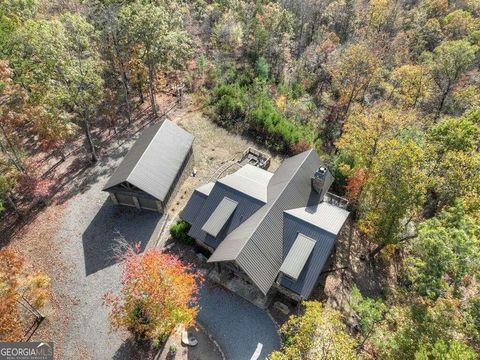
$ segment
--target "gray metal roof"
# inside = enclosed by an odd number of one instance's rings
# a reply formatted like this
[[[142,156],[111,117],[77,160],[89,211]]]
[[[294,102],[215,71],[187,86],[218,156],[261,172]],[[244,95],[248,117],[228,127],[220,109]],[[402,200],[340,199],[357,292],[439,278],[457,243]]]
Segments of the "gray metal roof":
[[[166,118],[161,122],[145,129],[106,184],[103,190],[107,190],[124,182],[128,182],[143,191],[151,195],[160,201],[164,201],[191,149],[194,137],[190,134]]]
[[[207,186],[200,192],[200,188],[195,191],[184,212],[192,215],[189,235],[211,247],[214,251],[208,262],[232,261],[240,267],[263,293],[267,294],[277,277],[284,263],[284,270],[294,276],[298,276],[298,280],[284,278],[280,280],[282,285],[298,293],[304,298],[308,297],[333,248],[338,231],[348,215],[346,211],[321,201],[334,179],[329,172],[326,176],[324,186],[320,194],[312,189],[311,179],[316,170],[323,164],[315,151],[311,150],[285,160],[274,174],[248,167],[240,169],[236,177],[230,175]],[[220,225],[209,231],[218,235],[214,236],[207,234],[205,226],[225,197],[239,203],[232,213],[223,215]],[[287,262],[285,260],[299,233],[316,241],[310,255],[305,259],[294,256],[296,249]],[[287,265],[293,270],[285,269]],[[249,189],[253,186],[260,189]],[[195,204],[190,202],[195,198]]]
[[[238,202],[228,198],[224,197],[202,227],[202,230],[214,237],[216,237],[220,231],[222,229],[237,207],[238,206]]]
[[[219,182],[245,194],[262,201],[267,202],[267,192],[268,184],[273,175],[273,173],[248,164],[242,167],[236,172],[218,180]]]
[[[214,248],[231,232],[240,225],[262,207],[265,203],[246,195],[217,181],[209,193],[208,198],[204,201],[198,201],[194,203],[189,201],[184,211],[191,213],[196,212],[194,221],[190,222],[191,226],[189,233],[190,236]],[[238,202],[238,206],[224,230],[219,233],[215,239],[202,230],[203,226],[225,196],[231,199]],[[195,190],[194,194],[199,193]]]
[[[315,240],[300,233],[298,234],[295,241],[288,253],[280,268],[280,272],[284,273],[293,279],[297,280],[307,261],[311,254],[316,242]]]
[[[349,212],[334,205],[324,202],[313,206],[288,210],[284,211],[287,213],[309,223],[336,235],[338,234],[349,215]]]
[[[317,204],[321,201],[321,195],[312,190],[311,183],[311,177],[320,166],[324,166],[315,151],[310,150],[285,160],[272,177],[268,186],[268,199],[266,204],[224,239],[209,259],[208,262],[223,261],[235,261],[265,295],[276,279],[283,260],[283,212],[291,208],[306,207]],[[324,186],[330,186],[329,182]]]
[[[195,191],[197,191],[203,194],[208,196],[213,188],[213,187],[215,183],[214,182],[210,182],[208,183],[203,185],[197,188]]]
[[[308,299],[316,284],[320,274],[325,267],[335,244],[337,236],[300,219],[292,216],[284,211],[284,218],[283,241],[284,247],[283,254],[284,258],[287,256],[299,233],[316,240],[315,246],[312,253],[296,281],[284,276],[280,280],[280,284],[285,287],[300,295],[304,299]]]
[[[185,206],[180,215],[180,218],[186,221],[191,224],[193,224],[198,215],[202,209],[206,201],[208,196],[198,191],[194,191],[192,195]]]

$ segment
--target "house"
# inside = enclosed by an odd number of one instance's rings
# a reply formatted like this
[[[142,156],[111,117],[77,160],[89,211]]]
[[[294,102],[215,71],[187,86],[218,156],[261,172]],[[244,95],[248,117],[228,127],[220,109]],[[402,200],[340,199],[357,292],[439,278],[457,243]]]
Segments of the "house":
[[[181,215],[182,219],[191,224],[189,235],[195,239],[197,244],[211,253],[208,262],[218,264],[219,271],[225,270],[231,271],[255,285],[264,296],[273,291],[279,291],[297,300],[306,299],[310,296],[326,264],[335,245],[336,239],[349,214],[337,201],[339,198],[327,192],[333,181],[333,177],[314,150],[309,150],[285,160],[274,173],[247,164],[234,173],[200,187],[194,191]]]
[[[170,199],[181,181],[182,175],[188,172],[192,158],[192,152],[193,136],[166,118],[161,122],[145,129],[106,184],[103,190],[109,193],[112,201],[117,204],[150,210],[164,212]]]

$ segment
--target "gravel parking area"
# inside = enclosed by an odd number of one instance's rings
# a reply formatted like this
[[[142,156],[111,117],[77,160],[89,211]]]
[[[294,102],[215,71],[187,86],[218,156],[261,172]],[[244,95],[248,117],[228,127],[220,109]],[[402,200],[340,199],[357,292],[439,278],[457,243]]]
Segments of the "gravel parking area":
[[[266,312],[245,300],[237,295],[217,287],[212,287],[207,283],[201,288],[200,299],[200,310],[197,320],[214,338],[218,343],[224,352],[227,360],[249,360],[264,359],[273,351],[280,347],[280,340],[276,326]]]
[[[51,301],[43,311],[47,317],[33,336],[31,341],[54,341],[56,359],[138,359],[138,350],[131,344],[128,332],[112,330],[108,318],[109,309],[102,305],[102,296],[107,292],[115,292],[120,288],[122,268],[117,256],[124,244],[140,242],[142,249],[154,245],[148,242],[158,222],[166,220],[157,213],[115,206],[107,202],[107,194],[100,190],[136,138],[129,138],[126,143],[115,140],[104,151],[100,161],[90,168],[81,157],[73,159],[66,172],[63,191],[30,223],[11,242],[12,247],[19,251],[36,270],[44,271],[51,277],[52,289]],[[266,314],[244,300],[215,292],[203,293],[201,317],[211,312],[211,321],[202,321],[219,343],[224,344],[229,359],[244,359],[248,352],[248,360],[260,345],[260,359],[278,345],[273,325]],[[188,102],[185,106],[171,113],[170,118],[192,132],[196,137],[194,148],[195,167],[199,170],[196,178],[187,178],[167,212],[172,220],[188,199],[193,189],[207,180],[214,170],[252,144],[247,140],[219,128],[202,116],[192,103]],[[223,315],[231,317],[231,324],[239,324],[238,329],[230,329],[221,324]],[[238,308],[238,313],[228,314],[227,309]],[[276,157],[272,166],[280,163]],[[235,339],[236,345],[230,340],[225,337]]]
[[[59,255],[64,262],[69,264],[70,270],[64,282],[53,279],[54,291],[71,300],[71,314],[62,343],[62,358],[67,359],[79,358],[76,355],[79,348],[84,350],[86,358],[98,359],[129,358],[130,347],[121,346],[129,335],[121,331],[111,331],[108,316],[109,309],[102,305],[102,295],[107,292],[115,292],[120,288],[122,269],[118,256],[127,244],[139,243],[142,250],[149,246],[149,240],[162,215],[158,213],[117,206],[110,203],[105,192],[100,191],[108,177],[104,175],[85,192],[69,201],[63,216],[58,222],[58,231],[54,239],[59,251]]]

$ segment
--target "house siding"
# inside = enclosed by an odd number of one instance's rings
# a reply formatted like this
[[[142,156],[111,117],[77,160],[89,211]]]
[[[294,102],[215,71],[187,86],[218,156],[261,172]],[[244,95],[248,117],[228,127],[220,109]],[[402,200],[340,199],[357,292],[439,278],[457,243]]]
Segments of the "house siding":
[[[180,218],[190,224],[193,224],[203,207],[208,196],[198,191],[194,191],[188,202],[183,210],[180,215]]]

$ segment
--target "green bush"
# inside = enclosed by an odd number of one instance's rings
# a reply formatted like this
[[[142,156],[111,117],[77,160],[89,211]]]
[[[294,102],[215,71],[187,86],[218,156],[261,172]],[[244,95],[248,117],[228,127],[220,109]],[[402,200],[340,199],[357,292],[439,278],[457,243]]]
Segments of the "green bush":
[[[191,226],[190,224],[183,220],[179,220],[176,224],[172,225],[170,229],[170,233],[171,235],[174,239],[189,245],[193,245],[195,242],[193,238],[189,236],[188,237],[188,232]]]
[[[242,130],[251,132],[258,137],[264,142],[266,146],[276,151],[291,153],[297,146],[302,139],[308,145],[313,145],[312,130],[308,125],[288,118],[276,105],[262,79],[257,78],[252,85],[242,84],[238,81],[234,83],[225,83],[217,85],[214,89],[211,104],[215,110],[216,116],[216,120],[220,125],[230,128],[239,123],[239,121],[244,121]]]
[[[239,84],[235,83],[236,84],[224,84],[217,86],[214,90],[214,104],[217,110],[218,120],[224,125],[231,125],[238,120],[242,120],[245,116],[246,101],[245,100],[245,91]]]
[[[288,151],[292,145],[298,143],[302,136],[301,131],[301,127],[289,121],[285,115],[276,107],[273,101],[266,92],[262,91],[255,95],[254,107],[249,116],[249,122],[251,127],[258,133],[263,135],[266,139],[268,144],[276,150],[279,151]]]
[[[259,78],[264,79],[268,79],[270,70],[270,67],[267,61],[263,57],[259,57],[261,58],[258,58],[255,64],[255,73]]]

